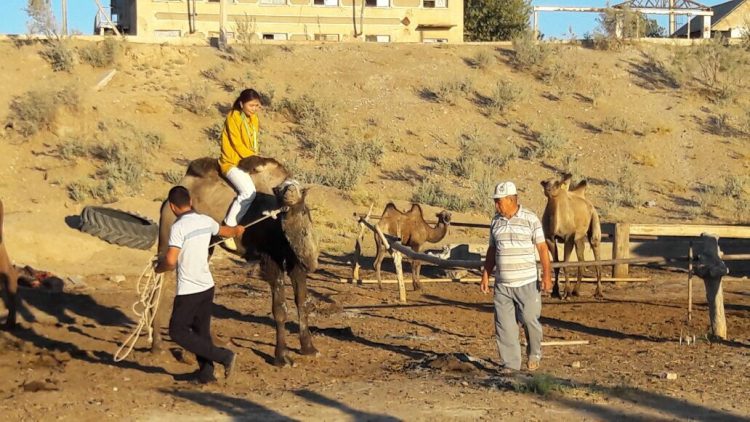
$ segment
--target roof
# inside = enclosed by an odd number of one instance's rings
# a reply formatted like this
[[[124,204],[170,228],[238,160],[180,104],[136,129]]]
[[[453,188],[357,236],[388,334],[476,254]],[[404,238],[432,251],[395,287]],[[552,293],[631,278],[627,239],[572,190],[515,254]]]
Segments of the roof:
[[[712,28],[747,0],[732,0],[710,7],[715,12],[711,20]],[[703,27],[703,16],[697,16],[689,21],[691,32],[699,32]],[[687,36],[687,23],[674,32],[674,36]]]

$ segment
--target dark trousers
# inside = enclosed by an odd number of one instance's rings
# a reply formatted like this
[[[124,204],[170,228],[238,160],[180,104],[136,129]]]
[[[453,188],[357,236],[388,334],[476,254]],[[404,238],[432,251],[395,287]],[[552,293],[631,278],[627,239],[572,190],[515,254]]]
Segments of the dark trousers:
[[[214,293],[213,287],[208,290],[193,294],[175,296],[173,309],[169,327],[169,334],[173,341],[188,351],[196,355],[199,366],[199,377],[212,377],[214,369],[213,362],[226,363],[231,354],[228,350],[214,346],[211,339],[210,324]]]

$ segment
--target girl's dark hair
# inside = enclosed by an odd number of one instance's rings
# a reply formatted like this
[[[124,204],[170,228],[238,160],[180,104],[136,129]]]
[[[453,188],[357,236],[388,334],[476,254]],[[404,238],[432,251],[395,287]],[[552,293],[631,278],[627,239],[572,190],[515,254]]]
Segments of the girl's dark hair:
[[[235,101],[233,105],[233,109],[238,110],[242,110],[242,104],[253,100],[262,101],[259,93],[253,89],[244,89],[240,94]]]

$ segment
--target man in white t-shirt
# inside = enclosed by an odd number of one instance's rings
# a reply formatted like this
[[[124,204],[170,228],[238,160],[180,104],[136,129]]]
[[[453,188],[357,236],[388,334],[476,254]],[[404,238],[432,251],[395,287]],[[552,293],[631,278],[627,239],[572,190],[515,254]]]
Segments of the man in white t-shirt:
[[[175,186],[169,192],[168,199],[169,207],[177,218],[170,231],[169,246],[165,256],[159,258],[154,271],[160,273],[177,269],[176,295],[169,327],[170,337],[180,346],[196,355],[199,365],[197,382],[208,383],[216,381],[213,362],[218,362],[224,366],[225,378],[230,377],[235,361],[235,354],[230,350],[214,346],[211,339],[210,324],[214,293],[214,282],[208,264],[208,252],[211,238],[215,235],[226,237],[241,236],[244,231],[244,226],[229,227],[220,225],[211,218],[193,211],[189,191],[184,186]]]

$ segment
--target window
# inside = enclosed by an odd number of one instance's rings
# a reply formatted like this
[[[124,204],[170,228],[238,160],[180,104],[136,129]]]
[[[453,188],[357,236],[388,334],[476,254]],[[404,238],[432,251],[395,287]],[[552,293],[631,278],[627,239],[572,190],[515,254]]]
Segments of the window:
[[[179,30],[154,30],[154,35],[158,37],[180,37],[181,35],[181,31]]]
[[[365,37],[365,41],[367,42],[371,42],[386,43],[390,42],[390,36],[388,35],[366,35]]]
[[[285,33],[263,33],[262,38],[264,40],[287,40],[288,38],[287,34]]]
[[[260,4],[263,5],[285,5],[287,4],[286,0],[260,0]]]
[[[448,41],[448,39],[444,38],[426,38],[422,41],[425,43],[447,43]]]
[[[337,34],[315,34],[313,38],[317,41],[339,41],[339,35]]]
[[[321,6],[334,7],[339,5],[339,0],[314,0],[314,5],[319,6]]]
[[[447,0],[423,0],[423,7],[426,8],[447,8]]]
[[[365,0],[365,5],[368,7],[389,7],[390,5],[390,0]]]

